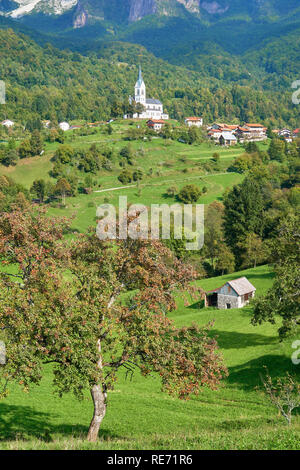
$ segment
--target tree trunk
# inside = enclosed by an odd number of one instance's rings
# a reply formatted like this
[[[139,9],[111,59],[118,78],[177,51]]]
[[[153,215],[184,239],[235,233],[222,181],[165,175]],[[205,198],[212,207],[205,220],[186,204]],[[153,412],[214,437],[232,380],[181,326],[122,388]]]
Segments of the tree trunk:
[[[94,414],[90,426],[87,439],[91,442],[96,442],[98,437],[99,430],[106,413],[106,394],[103,390],[102,385],[94,385],[91,391],[91,393],[94,405]]]
[[[87,439],[91,442],[96,442],[98,437],[100,426],[105,416],[106,412],[106,402],[107,396],[105,384],[101,384],[97,383],[99,384],[95,384],[91,390],[91,393],[94,405],[94,414],[90,426]],[[103,370],[102,353],[101,344],[100,338],[97,343],[97,347],[99,356],[97,364],[97,368],[101,371]]]

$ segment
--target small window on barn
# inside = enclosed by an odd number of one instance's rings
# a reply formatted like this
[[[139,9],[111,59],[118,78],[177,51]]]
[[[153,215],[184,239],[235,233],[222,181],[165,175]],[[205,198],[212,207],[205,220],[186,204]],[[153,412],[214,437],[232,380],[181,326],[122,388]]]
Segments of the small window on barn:
[[[229,285],[228,284],[227,290],[228,288],[228,293],[230,293],[231,289]]]
[[[231,309],[231,304],[226,304],[227,308],[227,309]]]

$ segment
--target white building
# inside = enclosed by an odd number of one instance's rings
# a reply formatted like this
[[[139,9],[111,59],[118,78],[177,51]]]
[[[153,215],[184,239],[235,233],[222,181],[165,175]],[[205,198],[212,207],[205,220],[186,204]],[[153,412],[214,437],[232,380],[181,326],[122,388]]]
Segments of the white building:
[[[59,128],[63,130],[63,131],[67,131],[70,130],[70,126],[69,123],[65,122],[61,122],[59,125]]]
[[[235,145],[237,143],[237,139],[235,135],[231,132],[222,132],[219,138],[219,141],[220,145],[227,146]]]
[[[251,299],[255,297],[256,289],[248,280],[245,276],[241,278],[228,282],[221,287],[212,291],[206,292],[205,299],[205,306],[212,307],[216,307],[219,309],[223,309],[242,308],[249,303]]]
[[[203,118],[197,117],[189,117],[185,119],[185,124],[189,126],[190,127],[195,126],[199,128],[203,126]]]
[[[5,120],[1,122],[2,125],[8,128],[13,127],[15,123],[13,121],[9,120]]]
[[[152,98],[147,98],[146,91],[146,86],[142,76],[141,66],[139,69],[139,76],[137,81],[135,85],[134,99],[135,103],[143,106],[144,111],[140,113],[136,113],[131,117],[141,119],[148,119],[165,120],[169,119],[169,115],[163,112],[163,104],[159,100]],[[128,118],[127,114],[124,118]],[[130,98],[131,103],[133,98]]]
[[[147,123],[148,128],[149,128],[156,131],[160,131],[163,127],[165,123],[163,120],[150,119]]]
[[[292,143],[293,139],[293,134],[291,130],[285,128],[281,130],[280,130],[278,134],[280,136],[284,138],[287,143]]]
[[[257,141],[262,141],[267,139],[267,128],[264,126],[260,124],[254,124],[246,123],[244,126],[244,128],[248,130],[250,134],[250,139],[248,140]]]

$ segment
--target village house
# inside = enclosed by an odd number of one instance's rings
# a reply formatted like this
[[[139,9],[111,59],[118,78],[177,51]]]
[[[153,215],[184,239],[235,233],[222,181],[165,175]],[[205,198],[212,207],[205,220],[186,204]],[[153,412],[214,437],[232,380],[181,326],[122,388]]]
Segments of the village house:
[[[296,129],[292,131],[290,129],[284,128],[282,129],[273,129],[272,132],[274,134],[278,136],[278,137],[282,137],[284,138],[286,142],[290,143],[295,139],[300,137],[300,129]]]
[[[279,136],[284,138],[286,142],[291,143],[293,140],[292,131],[286,128],[280,130],[278,134]]]
[[[138,79],[135,85],[134,98],[129,97],[129,101],[132,105],[133,100],[137,104],[142,105],[143,111],[138,113],[133,114],[132,116],[124,115],[124,118],[127,119],[131,117],[135,119],[146,119],[169,120],[169,114],[164,113],[163,104],[157,99],[151,98],[147,98],[146,91],[146,87],[145,83],[143,79],[141,67],[140,66]]]
[[[237,141],[237,139],[235,135],[231,132],[222,132],[219,138],[219,141],[220,145],[225,146],[229,146],[236,145]]]
[[[185,119],[185,124],[189,127],[195,126],[199,128],[203,126],[203,118],[199,117],[189,117]]]
[[[254,124],[246,123],[243,127],[248,130],[250,134],[250,138],[247,140],[256,141],[262,141],[267,139],[267,135],[266,134],[267,128],[260,124]]]
[[[214,141],[217,144],[229,146],[234,145],[237,143],[237,139],[235,135],[235,132],[237,128],[238,130],[239,125],[231,125],[215,123],[210,127],[208,127],[208,137]]]
[[[229,125],[224,123],[220,124],[221,123],[215,123],[208,129],[211,130],[215,130],[226,131],[233,132],[240,126],[238,125]]]
[[[165,123],[163,120],[162,120],[151,119],[147,121],[147,127],[157,132],[161,130]]]
[[[223,286],[212,291],[205,292],[205,307],[215,307],[219,309],[228,309],[241,308],[248,304],[251,299],[254,298],[256,292],[256,288],[250,283],[246,277],[244,277],[231,281],[229,281],[223,285]]]
[[[251,131],[245,127],[239,126],[235,132],[235,136],[236,136],[239,142],[243,143],[246,141],[250,141],[251,139]]]
[[[13,127],[15,123],[12,121],[7,119],[7,120],[2,121],[1,124],[6,127],[8,128]]]
[[[207,134],[209,138],[215,141],[215,143],[219,143],[219,140],[221,136],[222,132],[222,130],[218,129],[213,129],[211,128],[208,132],[208,134]]]
[[[250,141],[261,141],[267,139],[267,135],[266,134],[267,128],[260,124],[245,124],[244,126],[215,123],[210,127],[208,129],[208,137],[216,142],[214,143],[228,146],[235,145],[238,141],[242,143]]]

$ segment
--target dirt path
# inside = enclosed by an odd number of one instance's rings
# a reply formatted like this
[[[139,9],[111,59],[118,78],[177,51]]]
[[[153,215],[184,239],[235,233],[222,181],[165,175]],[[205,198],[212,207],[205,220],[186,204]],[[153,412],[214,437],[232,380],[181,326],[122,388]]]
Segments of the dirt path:
[[[164,181],[160,183],[156,183],[140,184],[140,188],[148,186],[162,186],[166,184],[167,183],[175,183],[179,181],[183,182],[186,181],[197,179],[204,179],[210,177],[221,175],[227,175],[229,174],[225,172],[223,173],[209,174],[205,175],[190,177],[182,179],[176,180],[177,179],[168,180],[164,180]],[[101,190],[94,191],[94,193],[101,193],[115,191],[119,190],[132,188],[136,188],[138,186],[135,184],[131,184],[133,185],[124,186],[109,188]]]

